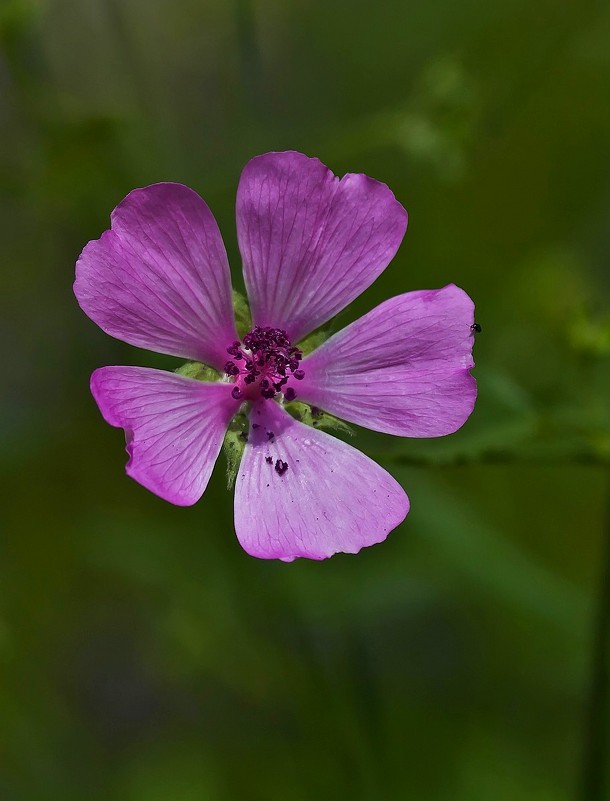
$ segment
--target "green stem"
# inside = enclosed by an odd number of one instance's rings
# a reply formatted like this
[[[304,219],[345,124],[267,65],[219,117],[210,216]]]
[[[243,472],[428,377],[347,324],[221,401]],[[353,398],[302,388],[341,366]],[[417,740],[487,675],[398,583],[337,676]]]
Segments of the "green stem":
[[[605,525],[602,534],[601,570],[598,591],[594,609],[589,686],[585,712],[581,786],[581,801],[607,801],[609,788],[608,783],[609,740],[608,733],[610,710],[609,706],[610,638],[610,481],[607,493],[607,504]]]
[[[256,30],[253,0],[236,0],[236,21],[240,62],[245,100],[251,111],[256,113],[260,111],[260,105],[263,101],[262,90],[261,58]]]
[[[367,451],[368,455],[383,462],[409,467],[467,467],[477,465],[509,465],[513,464],[522,465],[550,466],[573,465],[592,467],[610,467],[610,461],[608,457],[586,452],[580,452],[557,454],[525,454],[517,452],[490,452],[473,455],[457,454],[449,456],[408,455],[391,453],[393,451],[379,452]]]

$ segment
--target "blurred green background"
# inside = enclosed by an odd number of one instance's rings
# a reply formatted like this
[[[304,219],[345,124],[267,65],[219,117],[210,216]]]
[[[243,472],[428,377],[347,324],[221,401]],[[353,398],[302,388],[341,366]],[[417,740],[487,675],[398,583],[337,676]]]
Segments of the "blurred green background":
[[[610,5],[588,0],[429,0],[295,0],[0,0],[0,277],[2,312],[0,615],[0,798],[4,801],[275,801],[422,799],[433,801],[555,801],[602,798],[605,653],[599,616],[604,530],[608,536],[608,461],[610,454],[610,147]],[[89,373],[104,364],[176,365],[107,337],[81,313],[72,294],[73,265],[83,245],[107,227],[110,210],[130,189],[160,180],[183,181],[203,195],[220,222],[238,287],[240,283],[233,200],[241,168],[253,154],[291,148],[319,157],[337,173],[364,172],[389,184],[411,215],[408,234],[393,264],[338,322],[347,322],[393,294],[455,282],[473,296],[482,328],[475,349],[480,395],[473,417],[456,436],[434,441],[399,440],[359,430],[353,443],[384,464],[403,484],[413,502],[409,518],[380,546],[320,563],[268,563],[249,558],[238,546],[221,463],[202,501],[192,509],[172,508],[124,476],[123,433],[105,425],[88,391]],[[595,670],[593,716],[587,712]]]

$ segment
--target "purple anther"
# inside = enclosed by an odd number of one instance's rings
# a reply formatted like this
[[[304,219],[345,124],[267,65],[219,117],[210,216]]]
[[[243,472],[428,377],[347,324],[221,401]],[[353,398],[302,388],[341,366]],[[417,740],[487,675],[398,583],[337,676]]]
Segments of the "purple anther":
[[[286,472],[288,468],[288,464],[280,459],[278,459],[275,464],[275,471],[281,476]]]
[[[244,366],[237,367],[233,361],[226,364],[225,371],[228,375],[237,376],[241,374],[244,386],[249,387],[235,399],[246,396],[249,400],[255,400],[257,390],[264,399],[272,399],[280,392],[291,376],[298,372],[297,379],[304,373],[298,368],[303,353],[297,348],[292,346],[285,331],[267,326],[256,326],[243,337],[243,344],[236,341],[227,350],[233,357],[234,361],[243,360]],[[288,392],[288,398],[292,399],[292,393]]]

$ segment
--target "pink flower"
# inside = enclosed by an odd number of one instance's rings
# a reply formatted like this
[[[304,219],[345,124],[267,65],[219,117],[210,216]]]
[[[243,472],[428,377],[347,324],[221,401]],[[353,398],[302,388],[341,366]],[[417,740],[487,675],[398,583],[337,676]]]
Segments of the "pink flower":
[[[76,266],[75,294],[84,312],[107,333],[132,345],[205,363],[224,374],[219,381],[203,381],[180,374],[139,367],[103,367],[92,373],[91,390],[107,423],[125,429],[129,460],[126,473],[157,495],[177,505],[193,505],[204,493],[231,419],[246,411],[250,427],[235,488],[235,529],[242,547],[255,557],[291,560],[297,557],[320,559],[380,542],[406,517],[410,505],[404,490],[384,469],[350,445],[299,421],[286,411],[285,402],[294,399],[370,429],[407,437],[436,437],[455,432],[471,414],[477,393],[472,375],[473,302],[454,284],[439,290],[408,292],[383,303],[303,357],[297,343],[344,308],[380,275],[396,253],[407,227],[407,214],[387,186],[363,175],[349,174],[339,180],[319,161],[294,152],[264,154],[246,164],[237,191],[237,231],[254,329],[240,341],[234,318],[229,267],[219,229],[207,205],[194,191],[180,184],[160,183],[132,191],[111,214],[111,229],[85,247]]]

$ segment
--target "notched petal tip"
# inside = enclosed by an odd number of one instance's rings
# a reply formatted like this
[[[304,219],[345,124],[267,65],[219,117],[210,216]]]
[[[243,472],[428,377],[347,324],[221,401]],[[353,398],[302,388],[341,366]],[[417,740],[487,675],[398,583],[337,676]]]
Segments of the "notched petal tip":
[[[258,171],[263,166],[269,173],[276,169],[285,170],[287,166],[305,169],[309,166],[327,172],[334,177],[333,173],[322,162],[319,158],[310,156],[295,150],[286,150],[282,151],[271,151],[252,157],[245,165],[242,171],[242,180],[251,168]]]
[[[108,334],[138,347],[211,364],[220,368],[226,344],[236,336],[231,297],[229,266],[218,226],[209,208],[195,191],[181,184],[164,182],[132,190],[111,213],[111,228],[85,246],[77,261],[74,292],[83,311]]]
[[[285,329],[293,341],[298,341],[327,321],[347,305],[373,282],[394,257],[407,228],[407,214],[387,185],[361,174],[348,174],[340,179],[318,160],[293,151],[261,155],[251,160],[243,171],[238,188],[237,207],[238,240],[244,263],[244,275],[252,310],[254,324],[276,326]]]

